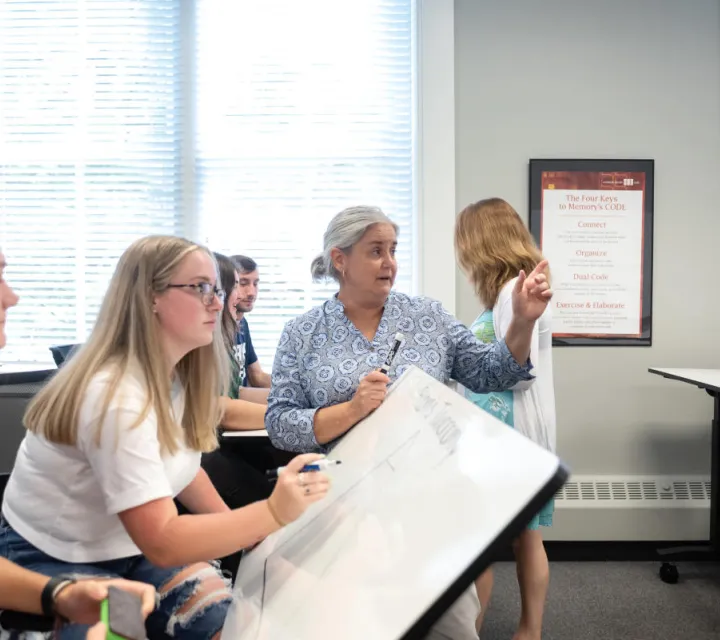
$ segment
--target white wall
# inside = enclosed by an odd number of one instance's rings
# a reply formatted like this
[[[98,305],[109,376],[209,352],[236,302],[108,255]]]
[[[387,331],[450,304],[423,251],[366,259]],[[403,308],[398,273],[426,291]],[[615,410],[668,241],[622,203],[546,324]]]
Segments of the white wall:
[[[554,349],[560,452],[577,474],[709,473],[711,398],[702,391],[647,374],[648,366],[720,367],[720,263],[713,255],[720,243],[720,8],[717,0],[605,0],[599,3],[570,0],[455,0],[456,176],[457,208],[489,195],[507,198],[527,220],[527,161],[534,157],[638,157],[656,160],[652,348],[558,348]],[[458,274],[456,311],[463,322],[470,323],[478,310],[471,290]]]

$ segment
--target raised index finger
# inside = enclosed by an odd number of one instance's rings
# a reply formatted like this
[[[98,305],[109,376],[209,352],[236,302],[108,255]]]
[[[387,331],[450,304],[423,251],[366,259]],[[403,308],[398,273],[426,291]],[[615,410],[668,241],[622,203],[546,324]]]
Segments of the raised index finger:
[[[541,274],[545,274],[546,271],[549,264],[549,261],[546,259],[542,259],[535,268],[530,275],[530,278]]]

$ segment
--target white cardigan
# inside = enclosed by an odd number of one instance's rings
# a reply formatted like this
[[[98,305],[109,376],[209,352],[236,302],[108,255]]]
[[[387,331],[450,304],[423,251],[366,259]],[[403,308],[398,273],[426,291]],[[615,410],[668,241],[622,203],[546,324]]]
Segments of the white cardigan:
[[[545,311],[535,324],[532,335],[530,358],[533,367],[530,373],[535,377],[531,380],[518,382],[513,388],[514,426],[517,431],[554,453],[556,449],[556,420],[552,355],[552,315],[551,304],[548,304]],[[512,319],[512,292],[517,280],[516,277],[503,286],[493,311],[493,322],[496,340],[504,339]],[[480,315],[488,309],[482,309]]]

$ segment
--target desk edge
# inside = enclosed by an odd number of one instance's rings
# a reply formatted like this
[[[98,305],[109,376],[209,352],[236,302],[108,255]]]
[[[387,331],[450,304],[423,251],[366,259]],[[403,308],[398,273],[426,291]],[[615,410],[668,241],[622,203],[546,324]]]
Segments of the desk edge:
[[[690,384],[704,390],[715,392],[720,394],[720,386],[706,384],[699,381],[677,375],[671,374],[661,370],[661,368],[648,367],[648,372],[670,380],[674,380]]]

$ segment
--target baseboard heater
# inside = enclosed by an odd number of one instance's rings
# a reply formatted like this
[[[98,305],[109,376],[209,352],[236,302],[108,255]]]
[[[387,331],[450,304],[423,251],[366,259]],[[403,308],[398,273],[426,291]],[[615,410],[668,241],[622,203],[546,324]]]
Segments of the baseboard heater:
[[[546,541],[707,541],[709,534],[711,482],[709,476],[629,476],[573,475],[556,497],[553,527],[542,532]]]

